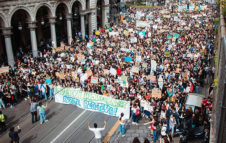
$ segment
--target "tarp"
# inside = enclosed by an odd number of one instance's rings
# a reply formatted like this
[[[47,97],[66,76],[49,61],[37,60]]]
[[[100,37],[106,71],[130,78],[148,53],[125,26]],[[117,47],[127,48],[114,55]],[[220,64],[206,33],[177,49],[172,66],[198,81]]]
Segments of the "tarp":
[[[120,100],[105,96],[89,92],[84,92],[79,89],[71,88],[56,87],[55,85],[54,89],[55,97],[55,102],[60,103],[66,104],[70,104],[75,105],[79,107],[87,110],[101,112],[108,115],[115,116],[119,117],[121,113],[124,113],[125,118],[128,119],[129,119],[130,111],[130,102],[128,101]]]

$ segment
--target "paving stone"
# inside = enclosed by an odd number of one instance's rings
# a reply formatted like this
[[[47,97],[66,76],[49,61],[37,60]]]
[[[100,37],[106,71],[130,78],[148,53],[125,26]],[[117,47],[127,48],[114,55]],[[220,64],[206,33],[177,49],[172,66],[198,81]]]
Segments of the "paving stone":
[[[144,133],[144,130],[137,130],[136,133]]]
[[[149,136],[145,133],[140,133],[139,136],[142,137],[147,137]]]

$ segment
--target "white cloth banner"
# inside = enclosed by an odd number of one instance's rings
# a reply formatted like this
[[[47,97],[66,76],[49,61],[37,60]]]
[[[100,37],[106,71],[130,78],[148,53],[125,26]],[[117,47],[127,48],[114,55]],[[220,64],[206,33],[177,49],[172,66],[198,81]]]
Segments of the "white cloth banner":
[[[55,102],[59,103],[68,104],[72,104],[84,109],[88,110],[93,111],[101,112],[108,115],[115,116],[119,117],[121,113],[125,113],[124,114],[125,119],[129,119],[130,111],[130,102],[128,101],[120,100],[109,97],[104,96],[93,93],[80,91],[79,89],[71,88],[65,88],[61,87],[57,86],[59,87],[54,87],[55,98]]]

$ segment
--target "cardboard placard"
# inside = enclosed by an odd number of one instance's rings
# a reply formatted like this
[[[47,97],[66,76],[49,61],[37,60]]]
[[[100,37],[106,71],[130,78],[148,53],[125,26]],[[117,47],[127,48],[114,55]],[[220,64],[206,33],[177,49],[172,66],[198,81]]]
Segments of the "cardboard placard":
[[[98,78],[97,77],[93,77],[92,75],[91,82],[92,83],[96,83],[94,84],[98,83]]]
[[[0,68],[0,74],[3,73],[9,72],[9,66],[5,67]]]
[[[152,97],[157,98],[161,98],[161,90],[157,89],[153,89],[152,92]]]
[[[92,71],[90,70],[89,70],[86,72],[88,77],[93,75]]]
[[[139,73],[139,67],[135,66],[133,66],[131,70],[131,72],[135,73]]]

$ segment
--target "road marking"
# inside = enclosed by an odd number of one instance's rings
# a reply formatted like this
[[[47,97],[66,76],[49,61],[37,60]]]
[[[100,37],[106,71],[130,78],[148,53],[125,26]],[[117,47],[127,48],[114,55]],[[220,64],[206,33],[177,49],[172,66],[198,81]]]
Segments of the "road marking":
[[[119,125],[119,121],[117,121],[110,131],[108,133],[104,139],[103,143],[104,142],[105,143],[109,143],[109,141],[110,139],[117,129]]]
[[[54,143],[66,130],[80,118],[86,111],[85,109],[81,114],[70,123],[62,132],[59,132],[61,133],[57,135],[50,143]]]

